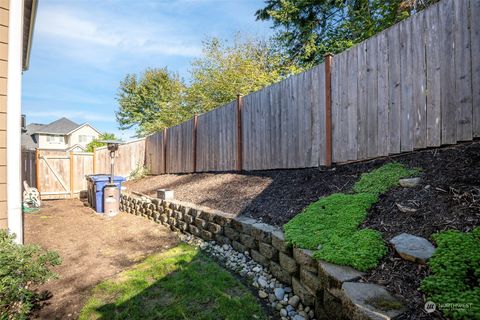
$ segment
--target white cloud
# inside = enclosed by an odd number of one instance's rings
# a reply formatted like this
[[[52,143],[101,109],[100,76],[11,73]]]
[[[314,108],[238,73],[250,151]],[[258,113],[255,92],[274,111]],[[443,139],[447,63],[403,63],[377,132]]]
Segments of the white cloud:
[[[155,21],[155,24],[128,17],[121,16],[101,11],[92,16],[81,10],[49,5],[44,7],[39,13],[36,32],[39,36],[54,40],[57,46],[60,40],[68,47],[86,47],[91,51],[99,50],[104,55],[106,48],[113,54],[115,49],[128,52],[183,56],[190,57],[201,54],[201,49],[198,45],[192,44],[192,37],[188,32],[181,35],[177,33],[173,34],[172,26],[161,21]]]
[[[80,119],[86,121],[94,121],[111,122],[115,120],[115,117],[112,115],[105,115],[99,114],[95,112],[83,111],[79,112],[77,111],[65,110],[63,111],[37,111],[27,112],[27,117],[48,118],[60,118],[65,117],[73,119]]]

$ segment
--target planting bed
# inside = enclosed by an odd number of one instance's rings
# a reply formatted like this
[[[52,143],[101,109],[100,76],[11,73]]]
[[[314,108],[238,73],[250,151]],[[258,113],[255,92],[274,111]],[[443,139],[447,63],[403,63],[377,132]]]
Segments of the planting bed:
[[[175,198],[235,214],[251,217],[276,226],[282,226],[309,204],[321,197],[336,192],[348,192],[361,174],[378,167],[387,162],[396,161],[404,164],[409,167],[421,167],[421,185],[415,188],[394,188],[380,197],[379,201],[370,211],[365,222],[361,227],[380,230],[385,241],[403,232],[423,237],[433,242],[431,235],[436,232],[451,229],[469,231],[480,224],[480,141],[455,146],[422,151],[365,162],[340,165],[330,169],[314,169],[262,171],[238,174],[234,173],[167,175],[151,177],[138,181],[126,183],[130,190],[154,195],[157,188],[171,188],[175,190]],[[391,292],[404,298],[409,309],[405,318],[414,319],[443,318],[439,313],[428,314],[423,311],[424,298],[418,289],[422,280],[428,273],[428,267],[400,259],[390,250],[378,267],[365,275],[364,280],[384,285]],[[396,204],[416,210],[408,213],[402,212]]]

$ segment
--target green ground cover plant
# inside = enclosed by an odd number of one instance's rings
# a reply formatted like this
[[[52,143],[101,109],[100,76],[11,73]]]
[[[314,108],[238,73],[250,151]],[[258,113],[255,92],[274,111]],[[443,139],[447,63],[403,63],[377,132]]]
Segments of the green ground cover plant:
[[[94,288],[90,297],[81,312],[80,319],[232,319],[267,319],[260,305],[250,291],[229,273],[194,247],[184,244],[180,245],[165,252],[149,256],[146,260],[112,279],[104,281]]]
[[[422,281],[421,288],[427,295],[429,300],[433,301],[442,312],[448,317],[454,319],[480,319],[480,227],[476,227],[473,231],[465,233],[451,230],[438,233],[432,236],[437,245],[437,248],[434,254],[427,263],[431,270],[431,275],[427,277]],[[450,304],[460,304],[455,307]]]
[[[47,251],[36,245],[20,245],[15,243],[13,235],[4,230],[0,230],[0,319],[27,319],[31,311],[35,304],[40,298],[38,293],[31,288],[37,285],[42,284],[57,276],[49,267],[61,264],[61,259],[57,253],[52,251]]]
[[[377,202],[379,196],[398,184],[398,179],[412,176],[418,173],[419,169],[409,169],[398,163],[389,163],[368,173],[364,173],[353,187],[353,192],[348,194],[338,193],[322,198],[311,204],[284,226],[286,241],[297,247],[314,250],[314,258],[338,264],[351,266],[361,271],[365,271],[376,266],[381,258],[386,254],[387,249],[380,233],[370,229],[358,229],[359,225],[364,221],[370,208]]]

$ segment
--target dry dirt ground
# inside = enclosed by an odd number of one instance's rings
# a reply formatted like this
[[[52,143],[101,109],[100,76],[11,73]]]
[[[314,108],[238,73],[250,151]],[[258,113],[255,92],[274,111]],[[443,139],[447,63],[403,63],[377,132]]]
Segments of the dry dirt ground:
[[[25,242],[39,244],[44,248],[57,251],[63,260],[62,265],[54,269],[61,277],[42,286],[39,290],[47,290],[51,295],[50,299],[46,300],[43,307],[35,313],[34,317],[42,319],[76,319],[89,293],[90,289],[103,280],[112,276],[125,269],[149,254],[162,251],[177,245],[177,240],[172,232],[164,227],[144,218],[128,214],[122,213],[111,219],[107,219],[100,217],[78,200],[43,201],[41,210],[33,214],[25,214]]]

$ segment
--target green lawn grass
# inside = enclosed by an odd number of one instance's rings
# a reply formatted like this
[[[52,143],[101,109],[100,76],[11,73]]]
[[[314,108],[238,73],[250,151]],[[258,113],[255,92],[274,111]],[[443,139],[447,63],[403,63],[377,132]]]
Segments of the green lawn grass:
[[[109,280],[104,281],[94,288],[90,297],[81,312],[80,319],[209,319],[267,319],[260,305],[250,291],[229,273],[209,258],[202,254],[197,248],[184,244],[180,245],[163,253],[156,254],[149,257],[143,262]]]
[[[409,169],[398,163],[390,163],[368,173],[364,173],[353,187],[353,193],[347,194],[337,193],[323,198],[311,204],[284,226],[285,236],[287,241],[297,247],[314,250],[314,258],[338,264],[351,266],[359,270],[365,271],[376,266],[387,250],[381,235],[378,231],[367,229],[358,229],[359,225],[364,221],[371,206],[377,202],[379,196],[398,184],[400,178],[408,177],[418,173],[418,169]]]
[[[427,263],[431,270],[431,275],[425,278],[422,282],[421,289],[428,294],[428,299],[436,303],[438,308],[448,317],[454,319],[480,319],[480,227],[476,227],[472,232],[465,233],[457,231],[445,231],[432,235],[438,247],[434,254]],[[448,304],[460,304],[460,308],[448,306]]]

